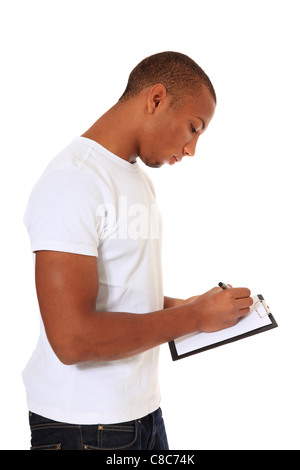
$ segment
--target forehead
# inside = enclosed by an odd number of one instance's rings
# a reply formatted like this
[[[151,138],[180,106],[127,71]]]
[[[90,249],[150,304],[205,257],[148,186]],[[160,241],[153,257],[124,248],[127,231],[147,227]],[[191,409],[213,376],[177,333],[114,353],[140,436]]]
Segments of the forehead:
[[[202,117],[206,116],[207,117],[211,116],[212,117],[215,111],[216,107],[216,103],[209,90],[204,86],[201,91],[197,95],[192,97],[186,102],[185,107],[187,112],[192,112],[198,116]]]
[[[215,101],[210,92],[207,88],[203,86],[201,90],[198,94],[194,96],[189,98],[184,105],[182,110],[187,114],[191,114],[195,117],[200,117],[206,121],[210,121],[213,116],[215,111],[216,105]]]

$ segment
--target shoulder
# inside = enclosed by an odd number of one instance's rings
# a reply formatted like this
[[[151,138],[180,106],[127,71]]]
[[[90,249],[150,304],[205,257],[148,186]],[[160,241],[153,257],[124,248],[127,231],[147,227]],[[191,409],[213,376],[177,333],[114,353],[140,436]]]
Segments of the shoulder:
[[[54,203],[58,200],[61,202],[67,202],[69,198],[75,203],[92,196],[97,196],[101,187],[101,177],[99,185],[99,175],[95,171],[95,166],[93,162],[93,153],[91,148],[78,139],[76,139],[64,149],[54,158],[49,163],[45,170],[36,183],[31,192],[29,202],[37,201],[50,202]]]

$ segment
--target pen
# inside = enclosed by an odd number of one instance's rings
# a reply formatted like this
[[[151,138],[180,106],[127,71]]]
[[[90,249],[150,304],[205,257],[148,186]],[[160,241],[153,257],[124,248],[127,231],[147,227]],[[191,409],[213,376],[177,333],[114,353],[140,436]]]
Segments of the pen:
[[[230,288],[228,285],[221,282],[217,285],[219,285],[219,287],[223,288],[221,289],[226,289]]]

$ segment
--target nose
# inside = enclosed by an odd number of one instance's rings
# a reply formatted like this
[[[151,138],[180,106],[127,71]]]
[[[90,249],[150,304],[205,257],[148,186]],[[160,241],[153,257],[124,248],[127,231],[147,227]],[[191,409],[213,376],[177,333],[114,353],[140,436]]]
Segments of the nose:
[[[198,141],[198,137],[194,139],[186,144],[185,145],[183,149],[183,154],[184,156],[188,156],[192,157],[195,155],[197,142]]]
[[[183,152],[184,156],[188,156],[193,157],[195,155],[196,145],[186,144],[183,149]]]
[[[190,157],[194,156],[195,152],[191,151],[186,145],[184,148],[184,156],[190,156]]]

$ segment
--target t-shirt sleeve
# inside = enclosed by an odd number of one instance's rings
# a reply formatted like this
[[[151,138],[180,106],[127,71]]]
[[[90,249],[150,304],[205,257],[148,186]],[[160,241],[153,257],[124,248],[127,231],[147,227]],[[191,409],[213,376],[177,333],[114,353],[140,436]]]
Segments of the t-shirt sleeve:
[[[59,169],[44,174],[34,188],[30,196],[24,218],[24,222],[29,234],[32,251],[46,250],[67,252],[92,256],[98,256],[99,234],[99,221],[97,217],[97,208],[101,202],[101,196],[91,175],[85,175],[74,169],[69,170]]]

